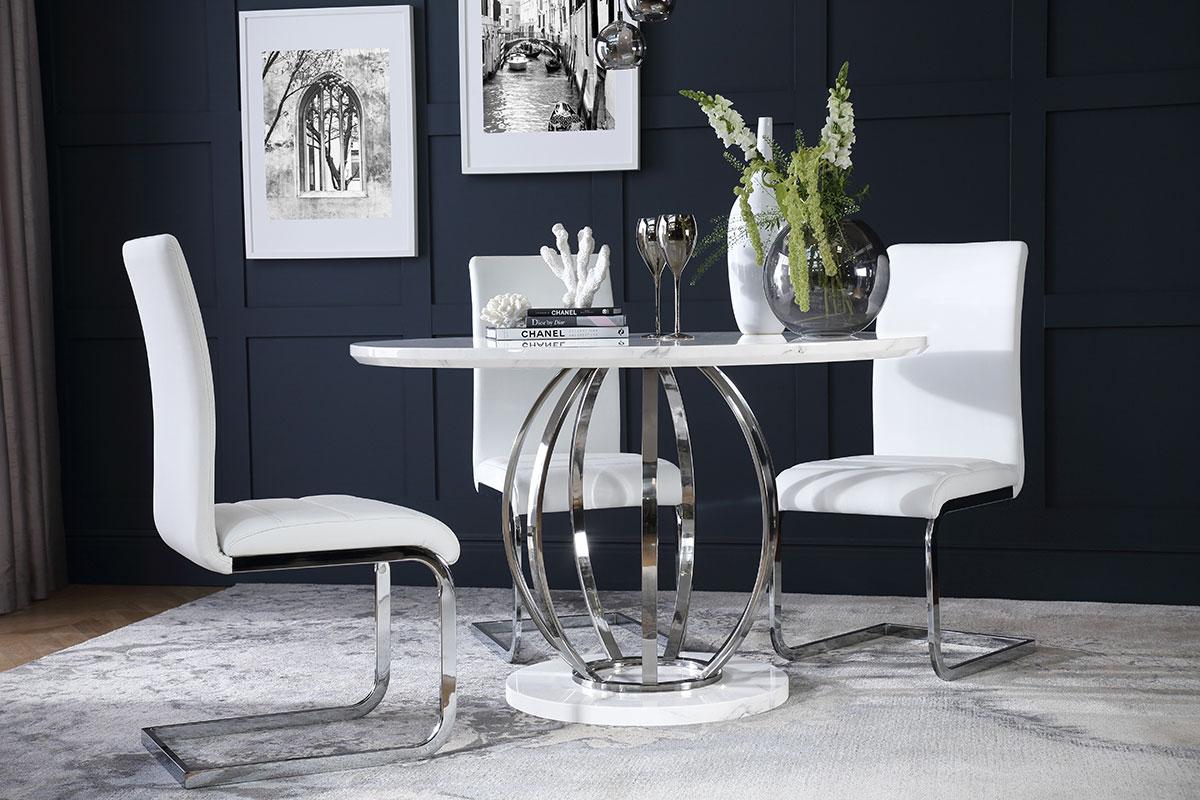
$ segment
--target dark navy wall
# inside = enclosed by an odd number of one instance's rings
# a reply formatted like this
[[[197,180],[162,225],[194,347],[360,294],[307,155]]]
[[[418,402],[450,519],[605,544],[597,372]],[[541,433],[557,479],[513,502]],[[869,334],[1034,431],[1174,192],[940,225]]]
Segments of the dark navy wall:
[[[642,169],[634,173],[465,177],[459,173],[457,1],[415,1],[421,256],[413,259],[256,262],[243,258],[236,11],[320,3],[246,0],[45,0],[39,5],[52,166],[63,458],[72,580],[99,582],[195,582],[213,579],[164,548],[153,531],[151,512],[151,417],[144,351],[119,253],[122,240],[166,230],[178,236],[188,256],[209,333],[218,390],[218,499],[346,491],[405,503],[445,519],[465,543],[457,577],[463,585],[505,584],[494,495],[476,496],[470,476],[470,374],[368,369],[349,360],[346,345],[358,339],[463,334],[469,330],[466,260],[473,254],[535,253],[553,222],[592,227],[615,248],[615,292],[639,324],[649,319],[650,288],[630,236],[636,216],[688,209],[704,220],[728,211],[733,177],[699,111],[675,94],[683,86],[728,94],[747,117],[775,115],[780,140],[823,124],[825,88],[841,60],[850,59],[858,119],[857,176],[873,186],[864,214],[888,242],[1020,238],[1030,243],[1023,370],[1029,478],[1015,504],[952,516],[946,526],[946,591],[951,594],[1200,603],[1195,454],[1200,448],[1200,271],[1193,244],[1200,193],[1200,5],[1167,0],[897,3],[892,0],[685,0],[670,23],[646,30],[651,52],[642,73]],[[870,450],[869,365],[731,370],[763,421],[778,465]],[[739,433],[710,389],[688,374],[683,378],[698,448],[700,496],[698,582],[704,588],[745,587],[756,555],[755,487]],[[915,594],[921,590],[920,526],[911,521],[791,517],[786,527],[789,590]],[[598,516],[594,554],[608,586],[633,586],[637,579],[636,511]],[[725,276],[716,270],[686,294],[684,321],[691,329],[733,329]],[[554,549],[563,587],[571,586],[563,530]]]

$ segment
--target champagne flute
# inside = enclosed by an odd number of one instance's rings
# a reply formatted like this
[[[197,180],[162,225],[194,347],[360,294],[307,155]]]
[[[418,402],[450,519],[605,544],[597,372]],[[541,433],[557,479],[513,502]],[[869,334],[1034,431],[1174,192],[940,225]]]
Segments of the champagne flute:
[[[653,278],[655,289],[655,324],[653,333],[644,334],[642,338],[649,339],[657,339],[662,336],[661,323],[661,277],[666,265],[666,257],[659,243],[657,235],[658,217],[647,217],[639,220],[637,228],[636,239],[638,250]]]
[[[695,339],[690,335],[681,332],[681,280],[683,272],[695,251],[698,235],[698,228],[695,217],[689,214],[664,214],[659,219],[657,225],[657,235],[659,244],[665,255],[667,263],[674,275],[675,297],[675,332],[661,337],[662,339],[678,341]]]

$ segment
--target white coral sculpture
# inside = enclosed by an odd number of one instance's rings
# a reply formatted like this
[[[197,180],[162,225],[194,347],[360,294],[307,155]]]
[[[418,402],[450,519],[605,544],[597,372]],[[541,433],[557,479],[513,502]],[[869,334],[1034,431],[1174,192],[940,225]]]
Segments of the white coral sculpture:
[[[552,231],[555,236],[558,252],[549,247],[542,247],[540,252],[543,259],[555,276],[564,282],[566,289],[562,302],[565,307],[583,308],[591,306],[595,295],[608,273],[611,257],[610,248],[606,245],[601,247],[594,266],[590,260],[595,248],[592,228],[586,227],[578,233],[578,256],[572,256],[569,235],[562,223],[553,225]]]
[[[518,322],[522,321],[530,307],[530,301],[524,295],[513,293],[496,295],[488,301],[480,315],[481,320],[493,327],[515,327]]]

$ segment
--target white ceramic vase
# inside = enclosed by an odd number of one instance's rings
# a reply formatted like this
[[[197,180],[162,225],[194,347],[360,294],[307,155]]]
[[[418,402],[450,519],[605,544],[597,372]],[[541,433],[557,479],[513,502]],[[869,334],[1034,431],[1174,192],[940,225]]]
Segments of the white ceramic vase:
[[[780,335],[785,327],[775,316],[768,305],[763,284],[762,265],[756,257],[753,247],[747,238],[739,201],[735,200],[729,216],[728,233],[731,244],[728,250],[728,268],[731,303],[738,328],[743,335]],[[756,176],[749,200],[750,206],[755,215],[778,208],[773,192],[762,185],[761,178]],[[771,153],[770,138],[773,134],[773,117],[760,117],[758,121],[758,150],[769,158]],[[760,230],[764,249],[770,246],[778,232],[775,226]]]

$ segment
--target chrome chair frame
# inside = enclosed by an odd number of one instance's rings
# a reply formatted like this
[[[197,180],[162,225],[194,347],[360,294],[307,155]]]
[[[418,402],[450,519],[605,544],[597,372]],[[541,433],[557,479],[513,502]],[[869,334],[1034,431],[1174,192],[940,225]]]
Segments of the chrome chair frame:
[[[943,629],[941,623],[941,600],[937,540],[937,526],[945,515],[957,511],[1012,499],[1014,495],[1011,487],[961,498],[944,504],[940,517],[927,520],[925,536],[925,568],[928,628],[887,622],[797,645],[787,645],[782,628],[782,569],[783,555],[782,532],[776,551],[771,590],[770,615],[772,645],[777,655],[792,661],[888,636],[911,639],[927,638],[931,665],[936,675],[944,681],[952,681],[1018,658],[1034,651],[1035,639]],[[947,664],[942,648],[945,642],[976,646],[990,646],[994,649],[955,664]]]
[[[150,727],[142,729],[142,743],[185,789],[367,767],[426,757],[438,750],[450,735],[456,715],[456,593],[449,567],[437,554],[418,548],[382,548],[233,558],[233,574],[342,565],[374,564],[375,579],[375,682],[367,696],[355,704]],[[361,751],[202,766],[189,762],[176,748],[176,741],[361,719],[377,707],[382,700],[390,683],[391,639],[390,562],[416,561],[428,567],[435,577],[438,595],[441,668],[438,719],[428,737],[419,743]]]

